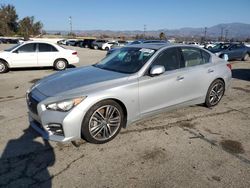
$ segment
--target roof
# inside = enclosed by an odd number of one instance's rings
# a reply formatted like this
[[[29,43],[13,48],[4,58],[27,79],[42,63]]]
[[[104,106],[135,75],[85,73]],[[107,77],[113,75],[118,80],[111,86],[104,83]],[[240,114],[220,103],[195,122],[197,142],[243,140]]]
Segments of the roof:
[[[173,45],[169,43],[144,43],[140,44],[135,44],[127,46],[124,47],[130,47],[143,48],[147,48],[157,50],[164,47]]]

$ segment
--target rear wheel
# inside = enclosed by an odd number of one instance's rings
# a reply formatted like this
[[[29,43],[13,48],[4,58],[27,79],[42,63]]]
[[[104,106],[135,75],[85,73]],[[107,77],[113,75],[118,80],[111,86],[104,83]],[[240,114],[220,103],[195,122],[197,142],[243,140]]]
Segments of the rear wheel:
[[[250,59],[250,57],[248,53],[246,53],[243,58],[243,61],[249,61]]]
[[[211,107],[217,105],[220,101],[224,94],[225,90],[225,85],[223,81],[218,79],[214,81],[210,86],[207,92],[205,103],[205,104],[207,107]]]
[[[97,50],[98,48],[97,44],[96,46],[95,44],[94,49]]]
[[[65,70],[67,67],[67,61],[63,59],[57,59],[54,64],[55,71],[56,70]]]
[[[3,73],[8,72],[9,69],[7,63],[5,61],[1,60],[0,61],[0,73]]]
[[[123,110],[119,104],[112,100],[105,100],[107,101],[102,101],[94,105],[86,114],[82,123],[82,134],[84,138],[88,141],[92,143],[99,144],[105,143],[115,138],[120,131],[121,128],[125,123]]]

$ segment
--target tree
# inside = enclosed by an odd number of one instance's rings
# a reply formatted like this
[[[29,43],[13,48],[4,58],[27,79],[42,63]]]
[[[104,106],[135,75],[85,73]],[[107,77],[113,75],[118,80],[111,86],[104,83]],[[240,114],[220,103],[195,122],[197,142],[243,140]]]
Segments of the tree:
[[[159,34],[159,38],[162,40],[166,40],[166,36],[164,32],[162,32]]]
[[[18,26],[17,19],[18,21],[18,16],[16,12],[15,7],[12,5],[1,5],[0,10],[0,35],[12,35],[17,32]]]
[[[31,35],[34,36],[38,35],[42,33],[42,29],[43,25],[40,21],[36,22],[34,22],[34,18],[33,16],[31,17],[26,17],[19,21],[19,34],[24,37],[24,40],[28,40]]]

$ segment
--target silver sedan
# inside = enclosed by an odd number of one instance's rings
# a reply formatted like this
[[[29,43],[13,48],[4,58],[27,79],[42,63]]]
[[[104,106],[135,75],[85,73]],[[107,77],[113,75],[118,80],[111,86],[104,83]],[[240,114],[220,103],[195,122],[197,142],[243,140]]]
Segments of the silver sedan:
[[[145,117],[150,116],[168,110],[183,106],[198,104],[203,104],[209,108],[218,104],[231,82],[231,65],[226,61],[217,57],[208,51],[197,47],[185,45],[153,44],[140,44],[122,48],[113,53],[98,63],[93,65],[65,71],[54,74],[41,80],[31,87],[27,93],[27,102],[29,110],[29,117],[31,126],[39,132],[47,139],[64,142],[75,139],[82,138],[93,143],[104,143],[113,139],[119,132],[121,128]]]

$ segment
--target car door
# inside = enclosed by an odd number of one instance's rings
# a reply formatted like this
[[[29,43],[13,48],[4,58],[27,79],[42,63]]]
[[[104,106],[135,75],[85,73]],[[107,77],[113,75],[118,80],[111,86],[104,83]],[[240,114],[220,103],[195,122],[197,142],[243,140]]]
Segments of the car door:
[[[182,96],[185,91],[183,88],[183,82],[182,75],[179,71],[180,67],[181,67],[180,62],[180,57],[178,48],[174,47],[173,48],[167,49],[160,53],[153,62],[150,67],[157,65],[161,65],[165,67],[166,72],[160,75],[152,77],[147,73],[143,76],[139,78],[139,97],[140,109],[141,115],[147,114],[160,109],[183,102]]]
[[[17,49],[13,51],[11,57],[11,61],[12,67],[36,67],[37,65],[37,44],[35,43],[29,43],[21,46]]]
[[[38,43],[38,65],[41,66],[53,66],[54,62],[56,59],[59,53],[59,52],[55,47],[50,44],[44,43]]]
[[[208,88],[212,82],[215,78],[216,72],[216,68],[215,70],[214,65],[211,61],[211,55],[207,52],[199,48],[191,47],[181,47],[181,56],[184,62],[184,67],[180,72],[183,78],[183,90],[184,88],[183,96],[182,100],[188,102],[188,101],[196,103],[199,101],[204,102],[205,98]]]
[[[244,46],[241,44],[236,44],[232,45],[229,49],[229,52],[228,53],[229,59],[238,59],[243,57],[244,50]]]

